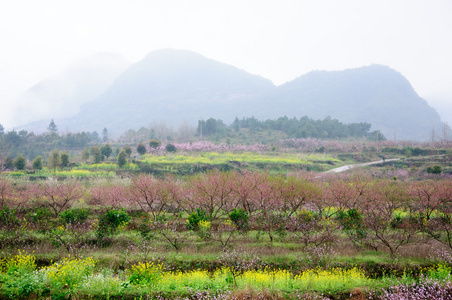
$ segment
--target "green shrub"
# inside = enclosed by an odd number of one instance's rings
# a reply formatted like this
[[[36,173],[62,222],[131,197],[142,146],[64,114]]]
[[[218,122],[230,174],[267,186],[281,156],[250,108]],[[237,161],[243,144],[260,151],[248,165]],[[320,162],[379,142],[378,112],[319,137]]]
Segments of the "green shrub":
[[[65,224],[74,223],[84,223],[87,219],[90,213],[91,212],[87,209],[75,208],[77,209],[71,209],[64,211],[59,214],[60,221]]]
[[[202,239],[208,240],[211,236],[211,226],[212,226],[211,222],[204,220],[203,220],[198,223],[198,226],[197,235]]]
[[[64,151],[60,154],[61,166],[61,167],[65,168],[69,166],[70,162],[69,160],[70,160],[69,154],[65,151]]]
[[[301,223],[307,223],[314,222],[316,217],[317,217],[312,210],[302,209],[302,210],[298,212],[297,217]]]
[[[362,216],[360,212],[355,209],[350,209],[345,211],[340,210],[337,214],[337,219],[342,227],[342,230],[346,232],[346,233],[354,244],[358,243],[367,236],[367,232],[363,223]]]
[[[205,211],[201,209],[198,208],[198,209],[190,214],[187,219],[187,228],[190,230],[195,230],[195,231],[199,229],[199,222],[203,221],[207,221],[207,215]]]
[[[168,144],[165,146],[165,150],[168,152],[176,152],[177,149],[176,148],[173,144]]]
[[[12,157],[11,156],[7,156],[4,160],[3,166],[5,168],[3,169],[10,170],[14,167],[14,161]]]
[[[242,231],[246,231],[248,227],[249,222],[249,218],[248,213],[243,208],[235,209],[229,213],[229,217],[232,222],[234,223],[238,230]]]
[[[147,151],[146,146],[142,143],[140,143],[137,147],[137,151],[140,155],[144,155]]]
[[[442,167],[438,165],[433,165],[435,166],[431,166],[427,167],[427,173],[434,174],[441,174],[442,172]]]
[[[10,209],[10,208],[6,206],[1,210],[0,211],[0,225],[13,225],[17,224],[19,220],[18,219],[16,215],[16,210],[14,209]]]
[[[115,209],[107,211],[107,212],[99,216],[99,223],[98,228],[96,233],[98,238],[102,239],[102,238],[110,236],[115,233],[119,226],[124,226],[128,224],[130,217],[124,209],[118,210]]]
[[[25,157],[21,154],[20,153],[14,161],[14,165],[17,170],[24,170],[27,162]]]
[[[42,170],[43,166],[42,160],[42,156],[37,156],[33,161],[32,163],[33,169],[38,170]]]
[[[161,145],[161,142],[160,141],[155,139],[151,139],[149,142],[149,146],[152,148],[156,149],[157,148]]]
[[[125,150],[123,149],[119,152],[118,156],[117,161],[119,167],[122,167],[126,165],[127,163],[127,154]]]
[[[49,227],[53,225],[54,222],[53,217],[53,213],[49,208],[45,207],[35,209],[33,212],[26,213],[26,220],[37,227],[39,232],[40,231],[46,231]]]

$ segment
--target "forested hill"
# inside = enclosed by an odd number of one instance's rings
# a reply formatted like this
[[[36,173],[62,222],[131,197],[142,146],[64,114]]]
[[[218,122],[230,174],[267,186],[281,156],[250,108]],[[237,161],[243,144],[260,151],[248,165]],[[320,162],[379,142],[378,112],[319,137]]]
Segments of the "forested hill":
[[[100,131],[106,127],[112,133],[148,126],[154,122],[164,121],[168,124],[176,125],[187,121],[195,126],[197,120],[211,118],[220,119],[229,124],[236,118],[253,116],[258,119],[273,119],[283,116],[300,118],[304,116],[315,119],[323,119],[328,116],[345,123],[364,122],[373,124],[371,130],[380,130],[387,138],[428,140],[434,126],[438,132],[442,125],[438,114],[426,101],[418,96],[408,81],[399,73],[385,66],[376,65],[355,69],[334,72],[320,71],[311,72],[283,85],[276,87],[271,81],[236,68],[207,58],[193,52],[183,50],[163,49],[151,53],[141,61],[131,66],[119,76],[105,92],[94,100],[83,105],[79,113],[70,119],[58,120],[59,127],[72,131]]]
[[[274,131],[283,133],[287,138],[309,138],[330,139],[357,138],[373,140],[387,140],[379,131],[370,132],[371,124],[362,122],[356,123],[345,124],[329,117],[322,120],[314,120],[305,116],[299,119],[284,116],[274,120],[268,119],[262,122],[254,117],[238,119],[237,117],[230,126],[225,125],[222,120],[216,120],[212,118],[198,121],[197,134],[206,137],[220,138],[231,136],[232,131],[239,133],[243,129],[248,129],[247,139],[250,139],[256,131],[265,131],[269,137]]]
[[[345,122],[367,122],[372,124],[372,128],[380,130],[386,136],[392,139],[395,134],[398,139],[428,139],[433,128],[440,129],[442,125],[439,115],[425,100],[419,97],[407,79],[397,72],[388,67],[379,65],[373,65],[365,67],[340,71],[315,71],[300,77],[277,88],[277,94],[281,104],[276,114],[280,116],[288,113],[288,108],[298,112],[303,111],[311,118],[320,119],[330,116]],[[265,109],[275,112],[270,100]]]

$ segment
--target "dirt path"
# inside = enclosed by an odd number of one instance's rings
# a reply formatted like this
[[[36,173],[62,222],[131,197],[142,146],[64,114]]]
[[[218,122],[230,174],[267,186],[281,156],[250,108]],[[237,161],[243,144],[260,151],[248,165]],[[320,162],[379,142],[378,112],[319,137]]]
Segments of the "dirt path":
[[[324,172],[325,173],[336,173],[343,172],[350,169],[360,167],[376,164],[380,164],[383,163],[383,160],[378,160],[380,161],[377,161],[365,163],[356,164],[348,165],[332,169],[328,171]],[[385,162],[396,161],[401,159],[397,158],[395,159],[386,159]]]

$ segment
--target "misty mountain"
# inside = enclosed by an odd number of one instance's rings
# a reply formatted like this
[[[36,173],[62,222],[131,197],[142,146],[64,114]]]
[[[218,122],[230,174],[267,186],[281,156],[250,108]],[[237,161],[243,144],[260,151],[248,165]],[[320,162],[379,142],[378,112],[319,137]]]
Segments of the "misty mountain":
[[[330,116],[344,122],[367,122],[372,124],[372,130],[380,129],[391,140],[396,134],[397,139],[428,139],[433,126],[439,130],[442,124],[436,111],[428,105],[426,101],[418,96],[407,80],[399,73],[385,66],[375,65],[360,68],[334,72],[320,71],[311,72],[283,85],[276,87],[269,80],[248,73],[235,67],[209,59],[193,52],[184,50],[164,49],[152,52],[141,61],[132,65],[117,77],[111,85],[93,101],[86,101],[75,116],[57,122],[58,127],[72,131],[101,131],[105,127],[112,133],[149,126],[151,123],[163,121],[175,125],[187,121],[193,124],[199,119],[212,117],[230,123],[236,117],[255,117],[259,119],[275,118],[285,116],[298,118],[305,116],[316,119]]]
[[[14,117],[18,124],[22,124],[41,119],[48,119],[52,118],[59,119],[71,117],[78,113],[82,104],[93,100],[102,94],[112,83],[130,64],[125,58],[118,54],[110,53],[99,53],[92,56],[80,60],[61,72],[36,84],[27,91],[16,100],[19,105],[14,112]],[[20,128],[39,128],[40,123],[47,126],[49,122],[47,120],[24,126],[20,126]]]
[[[314,71],[300,77],[277,88],[276,93],[269,99],[263,108],[264,112],[272,112],[272,117],[284,115],[297,116],[307,115],[315,119],[321,119],[330,116],[346,123],[359,122],[367,122],[372,124],[372,130],[379,129],[388,139],[393,139],[395,134],[397,139],[404,139],[423,140],[428,139],[433,128],[440,129],[442,125],[439,115],[425,100],[419,97],[411,85],[405,77],[391,68],[380,65],[372,65],[370,66],[340,71]],[[277,96],[280,101],[276,108],[273,104]]]
[[[239,113],[252,111],[254,105],[262,97],[275,88],[272,82],[266,79],[250,74],[235,67],[208,59],[198,54],[188,51],[167,49],[152,52],[140,62],[133,65],[117,78],[113,85],[94,101],[83,106],[79,114],[75,117],[70,119],[67,126],[79,130],[98,130],[106,127],[111,131],[117,132],[132,128],[137,128],[148,125],[156,121],[164,121],[170,124],[177,124],[187,121],[194,123],[199,119],[212,117],[232,120]]]

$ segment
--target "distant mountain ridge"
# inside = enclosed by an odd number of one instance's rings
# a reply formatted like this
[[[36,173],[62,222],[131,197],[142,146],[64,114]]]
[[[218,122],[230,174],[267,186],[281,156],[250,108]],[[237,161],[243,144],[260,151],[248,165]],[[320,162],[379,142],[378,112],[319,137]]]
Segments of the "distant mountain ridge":
[[[57,121],[58,126],[72,131],[100,131],[105,127],[111,132],[120,132],[147,126],[156,121],[164,121],[170,124],[177,124],[187,121],[194,124],[198,119],[214,117],[231,123],[235,117],[248,117],[253,116],[259,119],[274,118],[285,116],[298,118],[305,116],[316,119],[330,116],[346,123],[357,122],[367,122],[372,124],[372,130],[379,129],[389,138],[422,140],[428,139],[432,128],[440,128],[442,124],[438,114],[425,100],[418,96],[408,81],[399,73],[386,66],[376,65],[341,71],[314,71],[280,86],[276,86],[269,80],[246,72],[235,67],[206,58],[199,54],[185,50],[163,49],[152,52],[141,61],[132,65],[119,75],[105,91],[92,101],[86,102],[75,116]]]
[[[372,124],[372,128],[381,130],[385,136],[392,139],[395,133],[397,138],[419,140],[428,139],[433,127],[439,129],[442,125],[439,115],[425,100],[419,97],[407,79],[391,68],[380,65],[372,65],[364,67],[339,71],[317,71],[311,72],[279,87],[277,94],[282,100],[280,106],[284,108],[289,107],[300,112],[306,111],[307,116],[317,119],[322,119],[328,116],[339,119],[343,122],[367,122]],[[289,113],[284,109],[280,113]]]

